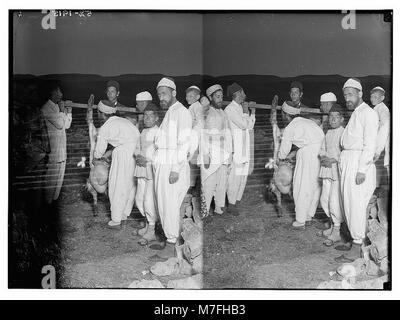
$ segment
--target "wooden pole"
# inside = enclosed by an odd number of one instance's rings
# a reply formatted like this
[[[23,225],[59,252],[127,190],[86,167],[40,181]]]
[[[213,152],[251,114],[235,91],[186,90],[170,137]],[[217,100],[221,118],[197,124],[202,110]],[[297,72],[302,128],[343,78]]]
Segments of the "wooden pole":
[[[77,103],[70,101],[65,101],[65,106],[68,107],[84,109],[88,109],[88,104],[81,103]],[[131,110],[135,107],[117,107],[117,111],[131,112],[134,113],[143,113],[135,110]],[[97,109],[97,105],[93,105],[92,108],[93,109]]]
[[[302,107],[300,108],[300,112],[307,113],[311,113],[320,114],[321,112],[320,110],[316,108]],[[251,105],[251,107],[249,103],[249,108],[252,107],[256,108],[257,109],[270,110],[272,109],[271,105],[254,103],[256,104]],[[229,104],[231,102],[225,101],[223,101],[223,105],[225,106]],[[278,106],[277,105],[276,110],[281,110],[282,106]]]
[[[70,101],[66,101],[64,106],[68,107],[85,109],[89,108],[87,104],[77,103]],[[321,111],[316,108],[302,107],[301,106],[300,111],[304,113],[310,113],[321,114]],[[271,105],[254,103],[250,106],[253,107],[257,109],[266,110],[271,110]],[[138,114],[143,112],[132,110],[135,107],[117,107],[117,110],[120,111],[136,113]],[[223,101],[223,105],[225,106],[229,104],[231,102],[225,101]],[[282,106],[278,106],[277,105],[276,110],[281,110]],[[97,109],[97,105],[93,105],[93,109]]]

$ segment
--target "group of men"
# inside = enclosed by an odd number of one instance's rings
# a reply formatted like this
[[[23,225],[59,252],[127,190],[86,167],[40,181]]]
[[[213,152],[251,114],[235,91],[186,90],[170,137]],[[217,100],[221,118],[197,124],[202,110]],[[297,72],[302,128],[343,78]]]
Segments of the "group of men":
[[[235,83],[228,87],[228,95],[233,101],[223,110],[223,88],[217,84],[206,89],[206,96],[201,96],[201,91],[196,85],[186,89],[187,108],[177,100],[177,88],[173,79],[165,77],[160,80],[156,87],[160,108],[153,103],[151,94],[147,91],[139,93],[136,97],[136,111],[140,114],[120,112],[122,105],[118,102],[119,84],[115,81],[108,81],[107,86],[107,99],[98,102],[98,111],[100,126],[94,151],[94,163],[102,158],[111,144],[113,148],[108,183],[108,193],[111,206],[111,219],[108,223],[109,228],[119,228],[124,220],[128,219],[135,204],[146,220],[146,227],[139,230],[141,244],[145,245],[156,239],[155,228],[156,222],[160,222],[168,244],[174,244],[178,241],[180,233],[180,208],[186,194],[199,180],[201,193],[205,200],[208,212],[214,197],[216,215],[227,212],[238,216],[237,202],[241,200],[249,171],[250,153],[250,134],[255,122],[255,109],[250,110],[245,102],[246,96],[242,87]],[[162,110],[166,111],[163,120],[159,124],[159,117]],[[70,113],[65,114],[60,110],[61,117],[70,119]],[[226,196],[229,202],[226,206]]]
[[[316,120],[315,116],[302,116],[300,98],[303,90],[301,82],[294,82],[291,86],[291,97],[297,98],[283,104],[282,108],[285,124],[278,156],[280,161],[286,161],[294,145],[297,147],[296,162],[293,178],[293,196],[295,204],[295,220],[292,225],[295,229],[305,229],[305,225],[311,225],[319,203],[331,221],[330,227],[316,234],[324,239],[323,243],[327,246],[332,246],[342,240],[340,233],[341,222],[345,222],[353,241],[334,247],[338,250],[350,251],[347,256],[343,255],[336,260],[343,262],[349,262],[359,257],[360,246],[365,243],[367,230],[367,207],[377,185],[376,168],[375,164],[384,150],[384,162],[389,178],[389,145],[390,115],[389,110],[384,103],[385,91],[382,87],[374,87],[369,94],[373,109],[363,101],[363,90],[360,80],[355,78],[349,78],[343,86],[343,96],[348,110],[353,112],[346,126],[344,127],[345,110],[337,102],[336,96],[331,92],[326,93],[321,96],[321,110],[324,115],[322,119]]]
[[[161,109],[153,103],[151,94],[146,91],[136,95],[136,110],[140,115],[118,113],[119,84],[115,80],[107,83],[107,98],[97,103],[100,123],[94,155],[95,161],[104,155],[109,144],[113,147],[108,189],[111,206],[111,219],[107,225],[111,228],[117,228],[130,216],[134,203],[146,220],[146,227],[140,230],[141,244],[145,245],[155,239],[155,224],[159,220],[169,245],[178,242],[180,231],[180,207],[188,191],[200,179],[201,193],[205,202],[206,216],[214,198],[214,213],[239,215],[237,203],[242,198],[250,169],[251,157],[251,135],[255,122],[255,108],[249,108],[243,88],[235,82],[227,87],[227,95],[232,101],[223,109],[223,88],[218,84],[210,86],[202,97],[200,87],[192,86],[186,89],[187,108],[177,100],[177,89],[173,78],[164,77],[158,82],[156,89]],[[293,183],[293,194],[296,220],[292,223],[294,228],[303,229],[312,222],[319,203],[332,221],[331,227],[318,233],[324,240],[324,245],[331,246],[340,241],[340,224],[345,221],[352,237],[352,246],[358,249],[366,237],[367,205],[376,187],[376,169],[375,164],[381,153],[385,151],[384,164],[389,173],[389,135],[390,113],[384,102],[385,90],[376,86],[371,92],[372,108],[363,101],[363,89],[359,80],[351,77],[343,86],[343,94],[347,109],[353,111],[349,120],[344,128],[344,108],[338,105],[336,97],[332,92],[321,95],[322,119],[316,119],[313,115],[305,116],[301,113],[303,89],[301,82],[293,82],[290,89],[290,100],[283,103],[282,112],[285,124],[278,156],[280,162],[293,157],[293,146],[297,149]],[[50,137],[51,152],[47,171],[58,174],[57,184],[46,189],[48,202],[58,198],[65,169],[66,152],[65,131],[71,124],[72,119],[71,110],[63,106],[61,90],[57,87],[52,92],[49,100],[42,109]],[[166,113],[160,125],[158,120],[162,108]]]

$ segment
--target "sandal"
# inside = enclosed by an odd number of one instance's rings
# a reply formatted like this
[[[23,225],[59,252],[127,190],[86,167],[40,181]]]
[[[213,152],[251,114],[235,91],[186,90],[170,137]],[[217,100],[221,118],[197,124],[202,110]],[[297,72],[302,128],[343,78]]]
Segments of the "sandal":
[[[148,244],[148,240],[144,238],[141,238],[138,242],[139,245],[142,246],[147,246]]]
[[[326,238],[328,237],[325,235],[324,234],[324,230],[319,230],[316,234],[317,237]]]
[[[334,248],[337,250],[340,251],[350,251],[352,246],[351,243],[343,243],[345,244],[340,244]]]
[[[334,241],[334,240],[327,238],[329,239],[326,239],[323,243],[325,246],[330,247],[334,245],[334,244],[338,242],[339,241]]]

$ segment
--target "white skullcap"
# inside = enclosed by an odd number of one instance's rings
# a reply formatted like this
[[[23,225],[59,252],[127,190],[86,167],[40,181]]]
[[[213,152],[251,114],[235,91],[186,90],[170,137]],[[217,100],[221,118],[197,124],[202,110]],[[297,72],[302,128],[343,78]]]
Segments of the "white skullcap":
[[[136,101],[152,101],[152,95],[147,91],[143,91],[145,92],[141,92],[136,95]]]
[[[337,102],[337,99],[334,93],[330,92],[326,93],[325,93],[321,95],[320,102]]]
[[[208,97],[212,97],[210,96],[215,92],[219,90],[223,91],[222,87],[218,84],[216,84],[211,86],[206,90],[206,94]]]
[[[174,90],[176,90],[176,86],[174,82],[174,81],[170,80],[172,79],[166,78],[165,77],[161,79],[157,85],[157,90],[160,87],[168,87]]]
[[[200,94],[201,91],[199,87],[195,86],[191,86],[187,88],[186,91],[187,92],[190,90],[197,90]]]
[[[111,104],[107,101],[100,101],[98,104],[98,110],[106,114],[112,114],[116,113],[117,109],[116,107],[113,107],[106,104]]]
[[[351,79],[348,79],[345,83],[343,87],[343,89],[348,88],[348,87],[357,89],[361,91],[362,91],[362,87],[360,82],[354,79],[350,78]]]
[[[288,114],[293,115],[295,115],[300,114],[300,108],[296,108],[291,106],[289,106],[285,101],[282,106],[282,111],[283,111]]]
[[[371,90],[371,94],[373,91],[377,91],[378,90],[383,92],[384,94],[385,92],[385,91],[382,87],[378,86],[376,87],[375,87]]]

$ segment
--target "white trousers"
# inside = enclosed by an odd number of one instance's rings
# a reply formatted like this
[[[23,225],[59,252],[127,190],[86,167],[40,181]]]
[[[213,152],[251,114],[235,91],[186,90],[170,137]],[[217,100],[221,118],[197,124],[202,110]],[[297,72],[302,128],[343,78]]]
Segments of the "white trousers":
[[[304,223],[314,217],[319,201],[321,193],[321,188],[319,179],[320,163],[318,156],[321,144],[317,143],[300,148],[297,152],[296,159],[296,164],[293,179],[293,195],[295,206],[295,212],[296,220],[300,223]]]
[[[227,189],[228,178],[227,174],[228,170],[228,165],[221,165],[216,171],[204,180],[202,186],[203,192],[206,202],[207,208],[207,212],[210,208],[210,205],[213,197],[217,207],[225,207],[225,201]]]
[[[154,169],[154,180],[155,194],[157,202],[157,207],[159,215],[165,236],[169,239],[177,238],[179,237],[180,223],[180,208],[184,198],[189,188],[190,180],[190,171],[189,164],[185,163],[181,168],[179,172],[179,178],[177,182],[173,184],[169,184],[169,176],[172,169],[172,165],[165,163],[155,163],[153,167]]]
[[[340,181],[338,180],[326,179],[322,179],[322,190],[321,194],[320,201],[321,206],[328,217],[331,217],[333,222],[335,226],[339,226],[343,222],[342,203],[340,187]]]
[[[240,164],[233,162],[228,176],[227,196],[230,204],[234,204],[238,201],[240,201],[243,195],[247,181],[248,175],[249,165],[248,163]]]
[[[136,186],[135,188],[134,178],[135,160],[133,156],[136,143],[130,143],[119,146],[114,149],[112,155],[112,160],[109,175],[108,187],[109,189],[109,196],[111,207],[111,217],[114,222],[121,222],[121,220],[125,220],[131,213],[133,207],[135,196]]]
[[[154,180],[140,177],[137,180],[137,187],[135,199],[136,206],[142,215],[147,218],[150,225],[155,225],[157,218],[156,201],[154,187]]]
[[[358,164],[361,151],[351,150],[344,150],[341,152],[339,165],[340,173],[341,191],[342,195],[344,212],[347,225],[353,240],[361,240],[365,238],[366,234],[367,207],[371,197],[376,187],[376,168],[374,164],[370,165],[366,172],[366,179],[362,184],[358,185],[356,183],[356,176],[358,169]]]
[[[45,201],[50,204],[53,200],[57,200],[59,196],[62,186],[64,178],[66,165],[66,161],[61,161],[63,162],[49,163],[47,164],[46,175],[44,187],[45,187],[44,193],[45,197]]]

